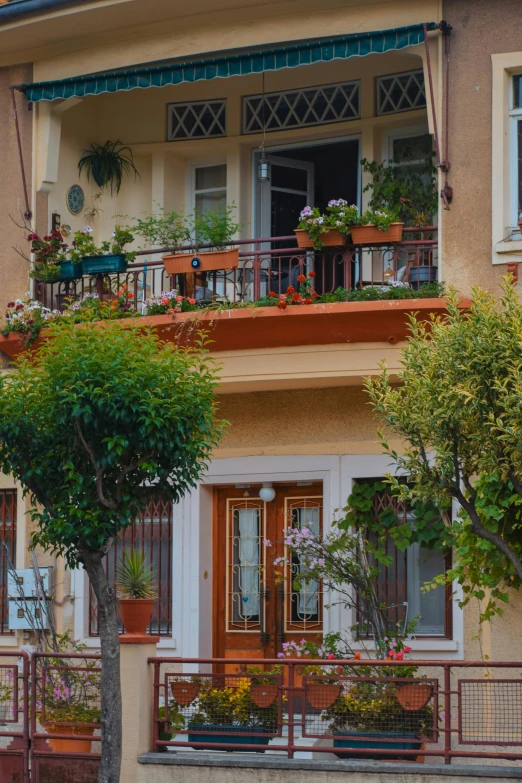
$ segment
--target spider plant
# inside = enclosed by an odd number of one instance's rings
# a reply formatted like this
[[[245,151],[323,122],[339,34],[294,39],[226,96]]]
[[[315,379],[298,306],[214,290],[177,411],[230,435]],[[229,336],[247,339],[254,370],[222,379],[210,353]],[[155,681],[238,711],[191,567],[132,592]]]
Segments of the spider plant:
[[[124,175],[134,172],[135,177],[140,175],[134,164],[132,150],[127,146],[123,146],[121,140],[115,141],[106,141],[103,145],[92,142],[89,149],[83,152],[78,164],[79,173],[86,169],[88,181],[92,178],[97,185],[102,188],[110,185],[111,192],[119,193]]]
[[[155,577],[154,573],[147,563],[144,554],[134,549],[129,552],[124,552],[117,569],[116,576],[116,583],[119,595],[125,599],[146,599],[155,598],[156,592],[154,589]]]

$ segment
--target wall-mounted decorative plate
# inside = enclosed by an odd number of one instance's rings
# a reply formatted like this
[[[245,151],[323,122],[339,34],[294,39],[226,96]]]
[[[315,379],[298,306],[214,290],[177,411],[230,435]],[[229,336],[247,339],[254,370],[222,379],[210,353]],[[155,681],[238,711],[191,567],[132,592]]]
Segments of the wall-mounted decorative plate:
[[[63,237],[68,237],[71,233],[71,226],[68,224],[63,224],[60,229]]]
[[[66,200],[68,209],[73,215],[77,215],[84,209],[85,199],[84,191],[80,185],[75,184],[70,187],[67,193]]]

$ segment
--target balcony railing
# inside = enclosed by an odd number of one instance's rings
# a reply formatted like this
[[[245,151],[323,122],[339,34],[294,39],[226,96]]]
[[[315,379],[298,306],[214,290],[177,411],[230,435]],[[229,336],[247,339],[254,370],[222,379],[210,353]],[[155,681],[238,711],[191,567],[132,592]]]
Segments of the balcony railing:
[[[416,761],[419,757],[446,764],[476,763],[476,759],[503,760],[502,764],[515,764],[522,759],[522,694],[521,663],[509,662],[327,660],[279,659],[274,660],[150,658],[149,663],[154,669],[153,749],[259,752],[294,757],[297,752],[333,754],[340,758]]]
[[[169,249],[142,250],[138,254],[139,261],[132,263],[125,274],[87,277],[75,282],[46,284],[38,283],[36,287],[36,298],[51,309],[62,309],[68,301],[77,300],[87,293],[109,296],[125,284],[133,295],[133,306],[141,313],[145,299],[175,289],[180,293],[192,296],[201,302],[218,299],[225,299],[231,302],[243,302],[256,301],[273,290],[277,295],[285,292],[288,286],[298,287],[298,275],[311,271],[315,271],[315,288],[319,294],[331,293],[339,286],[349,290],[374,285],[388,285],[406,282],[416,288],[422,283],[436,280],[438,272],[438,252],[437,229],[432,227],[405,228],[402,242],[372,246],[348,245],[342,248],[326,248],[318,252],[296,247],[295,236],[275,237],[242,240],[231,244],[240,246],[239,265],[237,269],[167,276],[161,258]]]

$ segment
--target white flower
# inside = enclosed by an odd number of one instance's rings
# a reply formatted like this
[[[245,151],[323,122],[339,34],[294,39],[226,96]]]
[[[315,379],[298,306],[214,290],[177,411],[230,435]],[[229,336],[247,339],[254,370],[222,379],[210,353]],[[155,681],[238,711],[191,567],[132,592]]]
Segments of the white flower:
[[[85,226],[83,230],[83,233],[92,233],[93,231],[93,229],[89,226]]]

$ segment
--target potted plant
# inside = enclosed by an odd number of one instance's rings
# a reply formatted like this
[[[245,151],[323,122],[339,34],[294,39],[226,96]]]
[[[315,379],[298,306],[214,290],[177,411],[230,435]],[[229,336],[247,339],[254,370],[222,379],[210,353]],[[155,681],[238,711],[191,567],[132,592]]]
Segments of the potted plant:
[[[170,683],[172,696],[176,703],[182,707],[190,705],[198,696],[201,688],[201,678],[197,677],[193,677],[189,679],[181,678],[176,678]]]
[[[133,233],[129,228],[116,225],[111,240],[105,240],[98,248],[92,237],[93,229],[88,225],[81,231],[75,232],[70,253],[72,262],[82,261],[83,275],[123,273],[127,270],[128,263],[134,260],[137,254],[133,251],[124,251],[124,247],[135,239]]]
[[[344,199],[330,200],[327,207],[326,214],[321,214],[318,208],[307,206],[301,211],[298,226],[295,230],[298,246],[304,248],[312,248],[317,251],[326,246],[343,246],[346,242],[346,237],[349,232],[350,216],[357,214],[357,207],[349,206]]]
[[[215,687],[211,680],[203,683],[195,705],[195,711],[188,721],[188,743],[201,743],[244,744],[260,746],[257,752],[263,752],[269,741],[278,732],[278,705],[277,700],[265,707],[258,706],[252,699],[249,679],[245,677],[237,680],[236,686]]]
[[[282,674],[282,667],[275,665],[269,674],[265,673],[260,667],[248,667],[248,674],[259,674],[259,676],[253,677],[250,682],[250,696],[255,705],[261,708],[266,708],[271,706],[276,701],[278,694],[280,676],[273,676]]]
[[[52,230],[49,235],[45,235],[42,239],[37,233],[30,233],[27,238],[31,245],[31,251],[34,255],[34,266],[30,272],[30,276],[40,281],[49,283],[73,280],[81,278],[82,274],[81,258],[68,259],[69,247],[63,240],[61,233],[56,230]]]
[[[340,696],[342,691],[342,687],[335,672],[331,669],[326,669],[319,666],[310,666],[305,668],[305,675],[303,682],[306,699],[313,708],[320,710],[324,710],[332,706]]]
[[[121,614],[126,634],[145,635],[150,621],[156,596],[155,585],[155,575],[147,563],[144,554],[134,549],[129,552],[124,552],[117,568],[116,579],[116,584],[119,596]]]
[[[404,223],[398,220],[397,212],[384,208],[377,210],[368,209],[362,215],[355,217],[350,229],[353,244],[368,245],[397,242],[401,241],[403,231]]]
[[[136,178],[139,174],[134,164],[132,150],[127,146],[123,146],[120,140],[113,142],[107,141],[103,144],[91,143],[90,148],[84,151],[78,165],[80,175],[85,168],[88,181],[92,178],[99,187],[104,187],[110,185],[111,192],[119,193],[124,175],[134,173]]]
[[[233,218],[235,206],[231,205],[221,210],[206,212],[202,214],[193,213],[185,218],[175,213],[170,213],[173,240],[178,227],[179,237],[174,246],[177,251],[162,257],[165,269],[169,275],[173,275],[199,271],[203,272],[221,269],[227,269],[237,268],[239,264],[239,248],[233,248],[227,247],[241,227]],[[189,246],[185,252],[180,252],[181,247],[178,243],[188,238]],[[203,245],[209,248],[202,250]]]

